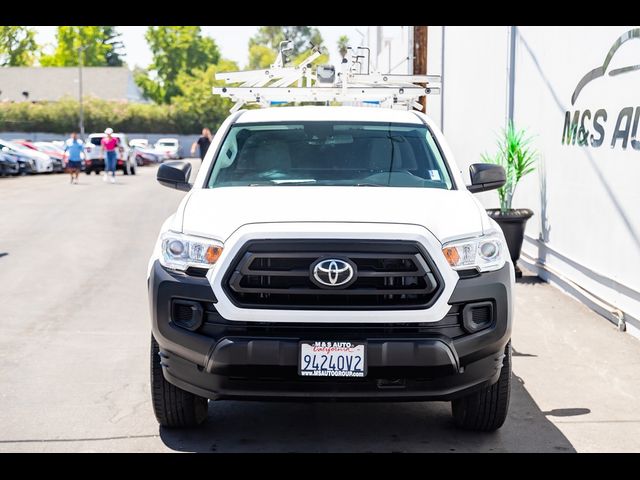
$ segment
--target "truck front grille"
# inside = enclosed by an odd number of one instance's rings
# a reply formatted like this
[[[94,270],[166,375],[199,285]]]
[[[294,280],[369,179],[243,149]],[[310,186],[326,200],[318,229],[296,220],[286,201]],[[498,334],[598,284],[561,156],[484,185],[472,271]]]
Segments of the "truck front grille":
[[[410,309],[427,308],[433,304],[443,287],[443,282],[427,253],[418,243],[405,241],[329,240],[255,240],[247,243],[236,256],[223,280],[223,285],[228,296],[236,305],[243,308],[349,310],[386,309]],[[356,267],[356,279],[344,287],[335,287],[322,288],[312,280],[312,268],[315,262],[324,258],[337,258],[346,260]]]

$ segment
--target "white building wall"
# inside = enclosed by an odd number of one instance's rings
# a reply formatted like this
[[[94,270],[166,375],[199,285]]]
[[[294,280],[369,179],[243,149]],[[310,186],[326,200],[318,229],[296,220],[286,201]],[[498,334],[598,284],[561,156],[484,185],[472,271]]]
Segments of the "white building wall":
[[[413,38],[413,31],[411,26],[369,26],[367,36],[371,53],[371,60],[372,70],[377,70],[384,73],[404,74],[411,73],[413,66],[413,61],[410,55],[410,44]]]
[[[538,170],[520,181],[512,206],[531,208],[536,213],[527,224],[522,261],[545,278],[613,321],[617,321],[615,310],[622,311],[628,331],[640,337],[640,142],[633,148],[632,140],[640,141],[640,114],[634,116],[640,106],[640,69],[617,75],[608,75],[612,70],[640,65],[640,37],[630,39],[617,50],[605,74],[586,85],[573,106],[570,100],[578,82],[588,72],[601,66],[616,39],[635,27],[518,27],[515,45],[514,120],[517,128],[527,128],[540,154]],[[468,181],[468,165],[480,161],[482,152],[494,153],[497,136],[508,119],[510,27],[473,27],[451,26],[443,27],[429,26],[427,73],[443,75],[443,96],[428,96],[427,113],[442,127],[464,176]],[[565,113],[587,110],[593,115],[599,109],[606,109],[608,119],[603,123],[604,141],[600,147],[562,144]],[[619,139],[611,148],[612,135],[621,110],[626,107],[633,107],[626,150]],[[477,196],[487,208],[498,206],[496,192],[486,192]],[[594,139],[600,137],[591,120],[585,125]],[[633,137],[636,117],[638,125]]]
[[[516,36],[514,118],[517,127],[528,129],[540,153],[539,170],[522,180],[514,197],[513,207],[531,207],[536,214],[527,225],[523,255],[524,262],[538,271],[540,275],[564,289],[613,321],[618,321],[611,311],[617,308],[623,312],[630,332],[639,334],[640,303],[640,151],[631,147],[631,137],[625,150],[619,141],[611,148],[612,134],[619,114],[623,107],[640,107],[640,70],[613,77],[606,75],[587,84],[572,107],[571,98],[576,85],[586,73],[602,65],[615,40],[633,27],[518,27]],[[479,160],[483,151],[494,152],[495,133],[503,127],[507,116],[508,88],[509,27],[445,27],[444,131],[462,169]],[[608,117],[604,125],[605,137],[601,147],[562,145],[562,137],[566,112],[589,109],[592,115],[599,109],[606,109]],[[640,64],[640,37],[627,42],[615,53],[608,70]],[[487,207],[497,206],[497,194],[488,192],[478,196]],[[428,57],[442,55],[441,45],[430,44]],[[586,126],[595,137],[600,137],[588,121]]]

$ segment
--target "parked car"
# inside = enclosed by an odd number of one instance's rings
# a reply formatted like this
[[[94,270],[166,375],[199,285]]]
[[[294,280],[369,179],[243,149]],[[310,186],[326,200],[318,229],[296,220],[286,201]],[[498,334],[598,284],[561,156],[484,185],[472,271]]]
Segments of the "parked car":
[[[165,154],[168,159],[178,159],[182,158],[180,154],[180,146],[178,138],[160,138],[154,145],[155,149]]]
[[[149,143],[148,139],[140,138],[136,138],[129,140],[129,145],[131,148],[140,147],[145,148],[149,148]]]
[[[157,164],[162,162],[166,158],[164,154],[160,152],[153,148],[134,147],[133,149],[137,165],[142,166],[142,165]]]
[[[19,154],[21,153],[12,152],[7,149],[3,147],[2,152],[5,156],[9,156],[17,162],[18,166],[18,174],[21,175],[33,174],[36,173],[35,161],[30,157]]]
[[[89,135],[85,143],[85,173],[89,175],[92,171],[98,174],[105,170],[105,161],[102,152],[101,141],[106,135],[103,133],[94,133]],[[112,136],[118,139],[119,147],[122,147],[123,151],[117,150],[117,159],[116,170],[121,170],[126,175],[135,175],[137,166],[134,154],[127,141],[126,135],[122,133],[114,133]]]
[[[52,172],[54,168],[52,160],[50,156],[41,152],[26,147],[16,143],[4,140],[0,140],[0,150],[15,154],[20,157],[33,161],[30,164],[30,168],[33,173],[45,173]]]
[[[51,158],[53,165],[53,173],[60,173],[64,171],[65,164],[64,159],[64,151],[61,151],[51,144],[47,142],[33,142],[25,140],[17,140],[13,142],[33,150],[41,152],[47,155]]]
[[[20,169],[20,165],[16,157],[8,153],[4,152],[0,152],[0,176],[16,175],[19,174]]]
[[[471,185],[467,186],[442,132],[428,116],[418,111],[342,106],[294,106],[235,112],[220,126],[194,183],[189,161],[172,161],[161,164],[156,177],[162,185],[188,192],[174,214],[163,223],[148,266],[148,285],[151,310],[151,398],[157,420],[163,426],[184,427],[201,423],[207,418],[208,400],[252,398],[451,401],[454,421],[461,428],[484,431],[498,430],[507,417],[511,377],[511,341],[515,272],[501,228],[487,214],[473,194],[504,186],[506,175],[501,165],[473,164],[470,168]]]

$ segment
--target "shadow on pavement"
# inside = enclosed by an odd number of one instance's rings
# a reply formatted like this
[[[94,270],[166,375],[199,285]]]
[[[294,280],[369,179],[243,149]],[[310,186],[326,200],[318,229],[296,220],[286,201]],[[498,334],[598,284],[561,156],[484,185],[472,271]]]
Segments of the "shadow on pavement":
[[[533,275],[524,275],[521,277],[516,279],[516,283],[519,284],[537,284],[546,283],[544,280],[537,276]]]
[[[523,385],[523,381],[514,374],[509,418],[498,432],[492,433],[465,432],[457,429],[453,423],[448,402],[374,403],[313,403],[222,401],[209,403],[209,420],[200,428],[180,431],[160,428],[160,436],[165,445],[174,450],[194,452],[509,452],[576,452],[567,438],[545,416],[556,415],[561,410],[568,414],[580,414],[583,409],[567,408],[542,413]]]

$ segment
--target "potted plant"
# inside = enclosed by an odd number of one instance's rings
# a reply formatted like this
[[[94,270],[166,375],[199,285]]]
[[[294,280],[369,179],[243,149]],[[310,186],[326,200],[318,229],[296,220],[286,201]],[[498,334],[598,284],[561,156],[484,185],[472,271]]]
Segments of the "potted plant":
[[[482,158],[484,162],[500,165],[504,168],[506,175],[506,184],[497,190],[501,207],[497,209],[487,209],[487,214],[499,224],[504,234],[515,269],[517,277],[521,277],[522,273],[517,264],[521,251],[526,223],[533,214],[532,210],[524,208],[512,209],[512,201],[517,185],[521,178],[535,170],[535,162],[538,155],[537,151],[530,147],[531,138],[527,137],[524,130],[517,130],[511,121],[502,132],[502,136],[498,140],[498,151],[493,157],[483,153]]]

